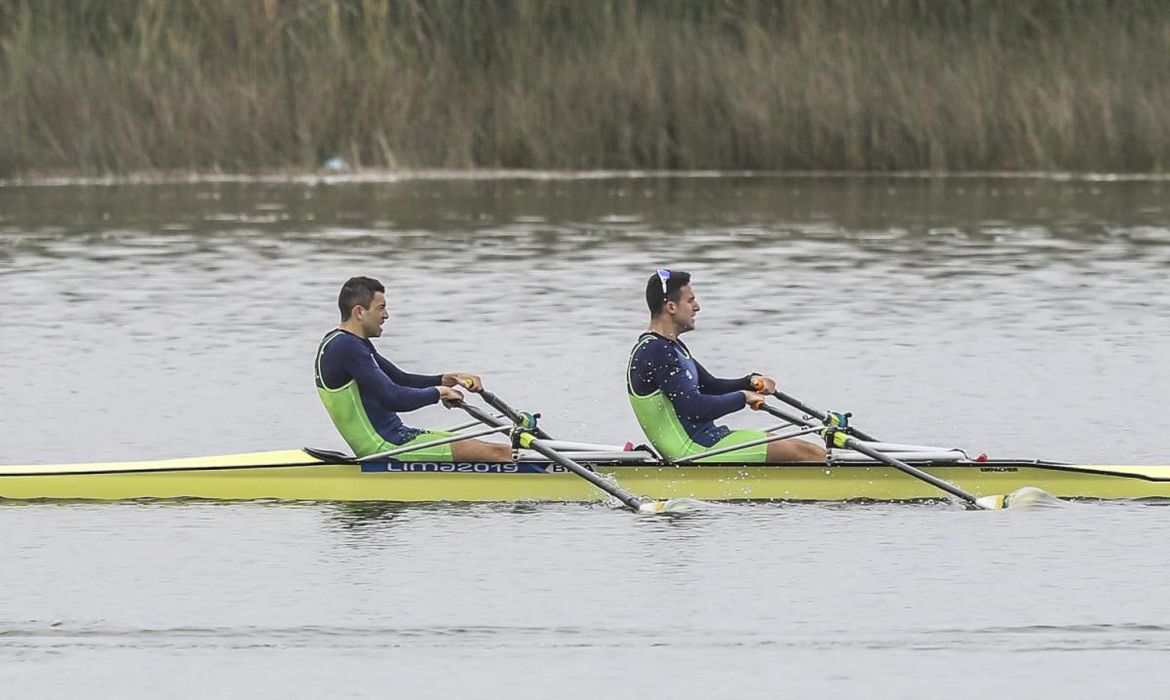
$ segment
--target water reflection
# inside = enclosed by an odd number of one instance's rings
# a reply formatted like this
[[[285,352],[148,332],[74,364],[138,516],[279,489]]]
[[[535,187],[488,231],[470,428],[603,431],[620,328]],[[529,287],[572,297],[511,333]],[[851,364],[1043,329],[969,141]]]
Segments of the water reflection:
[[[492,519],[502,516],[548,517],[549,512],[590,510],[593,506],[584,504],[512,503],[392,503],[391,502],[343,502],[319,504],[327,522],[337,531],[345,534],[347,542],[351,544],[385,544],[384,536],[391,535],[396,526],[412,527],[422,520],[436,518],[448,523],[455,519]]]

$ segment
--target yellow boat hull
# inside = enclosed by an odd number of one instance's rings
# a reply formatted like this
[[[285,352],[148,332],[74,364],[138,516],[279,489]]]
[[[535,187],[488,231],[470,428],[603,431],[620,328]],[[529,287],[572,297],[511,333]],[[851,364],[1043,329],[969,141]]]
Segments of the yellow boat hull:
[[[0,499],[30,500],[35,499],[99,500],[166,499],[440,502],[599,501],[606,496],[577,476],[552,466],[546,474],[529,464],[528,471],[516,471],[517,465],[483,464],[383,463],[380,470],[349,463],[330,463],[300,449],[161,461],[0,467]],[[940,491],[891,467],[875,464],[808,465],[693,465],[597,464],[597,472],[612,477],[629,492],[655,499],[686,497],[710,501],[756,500],[807,501],[845,501],[849,500],[902,501],[940,498]],[[1001,462],[916,465],[976,496],[1010,493],[1024,486],[1035,486],[1059,497],[1107,499],[1170,498],[1170,466],[1078,466],[1054,463]]]

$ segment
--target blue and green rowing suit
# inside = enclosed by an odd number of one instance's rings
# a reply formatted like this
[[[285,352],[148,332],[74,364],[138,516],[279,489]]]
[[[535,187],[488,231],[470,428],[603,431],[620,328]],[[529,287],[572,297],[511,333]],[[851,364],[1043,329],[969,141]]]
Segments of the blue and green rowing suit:
[[[688,455],[764,437],[766,433],[756,430],[733,430],[714,423],[716,419],[744,408],[746,402],[742,390],[751,390],[751,375],[736,379],[716,378],[694,359],[684,343],[647,331],[640,337],[630,354],[627,375],[627,390],[635,414],[644,432],[657,451],[670,461],[679,461]],[[698,461],[762,463],[766,461],[766,445],[757,445],[702,459]]]
[[[357,456],[361,457],[443,437],[450,434],[411,428],[403,424],[397,412],[412,411],[438,402],[442,375],[422,375],[407,373],[379,354],[369,340],[340,329],[336,329],[325,335],[318,349],[315,366],[315,377],[319,396],[338,430]],[[450,443],[397,455],[393,458],[405,461],[452,461]]]

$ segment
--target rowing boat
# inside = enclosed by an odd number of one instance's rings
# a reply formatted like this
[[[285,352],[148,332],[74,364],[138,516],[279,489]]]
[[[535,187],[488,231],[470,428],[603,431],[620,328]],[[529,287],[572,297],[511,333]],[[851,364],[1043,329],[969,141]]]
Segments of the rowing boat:
[[[509,463],[451,463],[380,460],[358,462],[336,452],[302,449],[150,461],[46,465],[0,466],[0,499],[72,499],[91,500],[168,499],[432,502],[596,502],[607,496],[554,462],[529,454]],[[575,458],[604,477],[611,478],[631,490],[655,499],[688,497],[708,501],[907,501],[939,499],[939,490],[888,465],[860,459],[835,459],[829,464],[800,463],[773,465],[731,463],[665,464],[641,452],[603,452],[578,451]],[[909,457],[907,462],[978,496],[1009,492],[1031,485],[1063,498],[1110,499],[1170,499],[1170,466],[1081,465],[1044,461],[954,459]]]

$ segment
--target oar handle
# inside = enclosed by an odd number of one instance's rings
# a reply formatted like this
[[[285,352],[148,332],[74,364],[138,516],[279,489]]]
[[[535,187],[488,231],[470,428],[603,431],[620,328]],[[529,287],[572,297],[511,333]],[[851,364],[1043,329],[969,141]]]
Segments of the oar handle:
[[[976,507],[983,507],[974,496],[943,480],[866,445],[843,430],[828,427],[824,430],[833,430],[832,446],[850,449],[893,467],[930,484]],[[806,419],[792,415],[765,403],[759,408],[781,419],[797,422],[810,427],[816,424]]]

